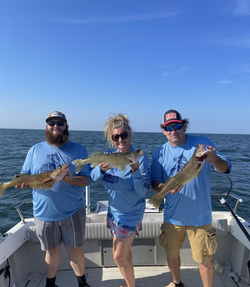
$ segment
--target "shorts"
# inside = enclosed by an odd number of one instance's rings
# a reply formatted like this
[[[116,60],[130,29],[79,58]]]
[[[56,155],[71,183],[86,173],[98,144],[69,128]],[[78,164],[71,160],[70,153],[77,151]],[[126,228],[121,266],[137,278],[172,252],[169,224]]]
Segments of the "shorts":
[[[127,226],[120,223],[117,223],[109,217],[107,217],[107,228],[109,228],[110,229],[112,234],[117,237],[120,238],[127,238],[131,236],[136,232],[136,235],[139,236],[139,231],[143,230],[142,229],[142,223],[139,225],[135,227]]]
[[[50,250],[56,247],[62,243],[68,247],[75,248],[80,247],[84,244],[85,240],[85,225],[86,217],[85,208],[83,207],[74,214],[64,220],[60,221],[44,221],[37,219],[39,218],[34,217],[34,220],[36,228],[36,234],[40,242],[42,250]]]
[[[170,258],[177,258],[180,254],[181,246],[185,238],[187,233],[192,252],[192,256],[194,261],[204,264],[213,259],[213,255],[217,249],[217,242],[215,236],[215,230],[212,226],[212,224],[201,226],[179,226],[171,224],[164,222],[161,227],[161,233],[159,239],[160,244],[165,250],[166,256]]]

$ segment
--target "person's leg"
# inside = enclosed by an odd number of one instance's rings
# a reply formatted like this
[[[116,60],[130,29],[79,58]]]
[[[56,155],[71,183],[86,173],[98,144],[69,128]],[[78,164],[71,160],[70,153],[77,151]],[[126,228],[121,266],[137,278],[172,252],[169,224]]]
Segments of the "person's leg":
[[[168,266],[172,276],[172,283],[167,286],[173,286],[173,283],[177,285],[181,284],[180,275],[180,268],[181,262],[180,255],[180,251],[183,240],[184,241],[186,233],[186,227],[184,226],[178,226],[174,225],[164,222],[161,227],[161,232],[159,240],[161,246],[164,248],[166,255]]]
[[[61,245],[58,245],[58,246],[52,249],[48,250],[46,250],[45,259],[46,268],[47,278],[52,278],[56,277],[57,272],[61,259]]]
[[[68,247],[65,246],[67,250],[68,251],[70,264],[73,269],[76,276],[80,276],[84,274],[85,272],[85,260],[84,253],[81,247],[76,248],[72,248]]]
[[[66,247],[67,250],[69,255],[69,259],[72,269],[73,269],[78,281],[79,285],[79,287],[89,286],[86,281],[85,274],[85,258],[84,253],[81,247],[75,248]]]
[[[115,236],[113,238],[113,256],[114,260],[119,268],[120,271],[124,278],[125,282],[122,286],[123,287],[135,287],[135,281],[134,270],[132,260],[131,246],[135,237],[135,233],[133,233],[133,235],[127,238],[119,238]]]
[[[176,258],[168,258],[167,256],[167,261],[169,269],[172,275],[172,279],[173,283],[178,284],[180,283],[180,267],[181,263],[180,256]]]
[[[56,286],[55,283],[57,270],[60,263],[61,257],[61,242],[62,244],[61,232],[59,226],[59,222],[49,222],[40,220],[34,216],[34,220],[36,228],[36,234],[39,240],[41,245],[41,249],[46,252],[45,254],[46,276],[47,276],[46,287],[52,287]]]
[[[204,287],[212,287],[213,283],[214,275],[214,266],[212,261],[213,255],[216,251],[217,247],[217,243],[215,235],[215,230],[212,226],[212,224],[202,226],[198,227],[190,226],[187,228],[187,232],[190,244],[192,251],[193,258],[199,265],[199,269],[202,281]]]
[[[212,287],[213,283],[214,275],[214,266],[212,260],[208,261],[210,262],[204,263],[199,263],[199,269],[201,277],[203,283],[203,287]]]
[[[70,264],[76,276],[78,281],[79,287],[89,286],[86,281],[85,274],[85,257],[83,252],[82,247],[85,241],[85,224],[86,216],[84,207],[83,207],[70,217],[62,221],[61,228],[62,235],[63,239],[63,242],[68,253],[69,257]]]

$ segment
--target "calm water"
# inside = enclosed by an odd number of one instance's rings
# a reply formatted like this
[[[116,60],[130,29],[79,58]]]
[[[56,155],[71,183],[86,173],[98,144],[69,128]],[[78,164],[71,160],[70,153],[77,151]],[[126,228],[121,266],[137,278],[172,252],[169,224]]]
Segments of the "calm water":
[[[250,186],[250,156],[249,149],[250,135],[234,135],[206,134],[206,136],[212,140],[219,150],[231,160],[232,166],[232,171],[229,176],[234,184],[231,193],[244,200],[240,204],[236,213],[250,222],[249,198]],[[1,129],[0,130],[0,182],[6,182],[11,180],[15,174],[19,173],[29,148],[36,143],[44,140],[44,130]],[[7,231],[14,225],[20,221],[19,215],[13,208],[18,204],[24,201],[28,201],[32,199],[32,195],[31,190],[21,190],[10,187],[0,199],[0,232],[2,233]],[[102,132],[86,131],[70,131],[70,140],[84,145],[90,153],[97,150],[103,151],[107,149],[107,144]],[[133,138],[133,146],[140,149],[141,147],[151,162],[152,153],[161,145],[166,142],[166,137],[161,133],[134,133]],[[104,190],[101,184],[91,183],[91,209],[94,211],[97,200],[107,200],[107,194]],[[219,177],[212,175],[212,186],[218,190],[227,192],[230,186],[229,180],[223,176]],[[32,217],[32,203],[22,206],[22,212],[25,217]],[[213,205],[213,210],[228,210],[217,200]],[[233,209],[235,201],[228,197],[228,202]],[[151,197],[154,193],[150,191],[147,197]]]

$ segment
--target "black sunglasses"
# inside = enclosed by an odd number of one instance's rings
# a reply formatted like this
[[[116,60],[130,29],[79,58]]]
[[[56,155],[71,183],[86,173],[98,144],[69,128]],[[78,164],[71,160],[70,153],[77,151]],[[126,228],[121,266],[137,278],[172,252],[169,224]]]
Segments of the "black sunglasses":
[[[64,126],[65,125],[65,121],[50,121],[46,123],[50,126],[56,126],[54,125],[60,126]]]
[[[116,134],[112,135],[112,139],[114,142],[118,142],[120,137],[121,137],[122,140],[127,139],[129,134],[127,131],[125,131],[119,134]]]

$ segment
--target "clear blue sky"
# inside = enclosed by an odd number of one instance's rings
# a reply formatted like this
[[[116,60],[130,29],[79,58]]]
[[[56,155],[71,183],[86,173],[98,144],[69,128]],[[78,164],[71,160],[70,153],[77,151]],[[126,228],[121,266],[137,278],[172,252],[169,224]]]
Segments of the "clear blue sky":
[[[45,117],[55,109],[65,113],[71,130],[102,130],[110,113],[126,113],[130,119],[134,131],[160,132],[159,126],[164,112],[170,108],[178,110],[185,117],[190,119],[190,133],[250,133],[250,0],[211,0],[207,1],[195,0],[58,0],[0,0],[0,128],[12,128],[45,129]]]

